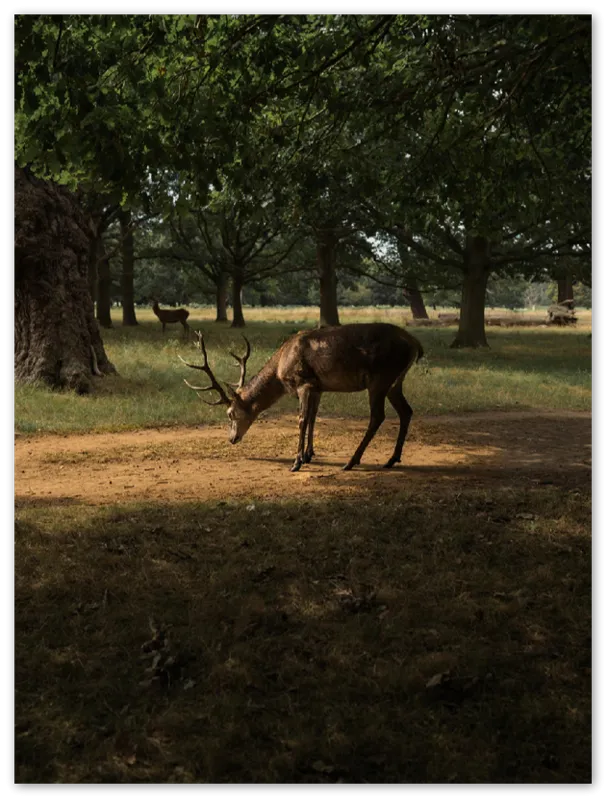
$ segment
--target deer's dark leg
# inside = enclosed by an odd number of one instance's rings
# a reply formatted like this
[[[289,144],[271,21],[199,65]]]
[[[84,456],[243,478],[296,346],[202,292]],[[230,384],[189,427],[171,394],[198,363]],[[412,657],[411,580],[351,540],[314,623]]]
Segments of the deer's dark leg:
[[[386,390],[381,391],[377,389],[373,390],[369,389],[370,409],[370,421],[366,432],[362,440],[354,454],[343,469],[347,471],[358,465],[365,450],[384,420],[385,418],[385,408]]]
[[[383,467],[390,468],[396,463],[400,462],[404,442],[406,438],[413,411],[403,394],[401,382],[389,389],[387,396],[391,404],[398,414],[400,421],[400,426],[397,440],[394,452],[390,459]]]
[[[165,333],[166,323],[162,322],[161,325],[162,323],[162,331],[163,335]]]
[[[299,427],[299,440],[296,458],[291,469],[292,473],[298,471],[303,463],[305,463],[304,450],[305,445],[306,433],[310,420],[314,394],[310,386],[306,385],[298,389],[298,395],[300,402]]]
[[[313,440],[314,428],[321,397],[320,393],[313,393],[310,398],[310,407],[308,427],[308,443],[303,458],[304,463],[309,463],[314,455]]]

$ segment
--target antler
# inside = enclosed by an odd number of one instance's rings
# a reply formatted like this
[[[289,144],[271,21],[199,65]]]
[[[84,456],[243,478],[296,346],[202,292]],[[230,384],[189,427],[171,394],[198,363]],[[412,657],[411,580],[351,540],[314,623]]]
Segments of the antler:
[[[198,392],[215,391],[219,394],[220,399],[214,402],[202,401],[209,405],[220,405],[222,404],[230,406],[232,402],[229,398],[226,393],[213,374],[209,366],[207,354],[204,342],[202,331],[196,331],[195,334],[198,340],[203,357],[203,365],[198,365],[187,362],[180,356],[178,356],[185,365],[194,369],[203,371],[207,374],[211,381],[211,385],[206,387],[199,387],[191,385],[185,378],[184,381],[188,387]]]
[[[242,389],[244,385],[246,373],[246,364],[251,352],[251,345],[247,339],[243,334],[243,338],[245,342],[247,347],[245,355],[241,358],[230,350],[230,355],[235,359],[240,366],[240,375],[239,382],[235,386],[236,390]]]

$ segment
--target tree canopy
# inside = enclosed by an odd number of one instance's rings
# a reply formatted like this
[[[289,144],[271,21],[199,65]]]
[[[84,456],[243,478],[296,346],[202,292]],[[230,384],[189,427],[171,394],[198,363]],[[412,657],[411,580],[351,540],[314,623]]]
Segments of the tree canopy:
[[[226,272],[236,284],[284,279],[292,270],[305,268],[318,277],[322,322],[337,323],[338,274],[368,275],[385,285],[436,291],[462,286],[463,319],[474,306],[477,322],[458,332],[463,344],[483,344],[483,300],[489,275],[542,280],[566,274],[590,282],[591,20],[586,15],[278,15],[17,15],[15,24],[16,76],[16,161],[34,173],[147,218],[155,216],[171,225],[172,239],[157,243],[174,262],[189,261],[215,286]]]

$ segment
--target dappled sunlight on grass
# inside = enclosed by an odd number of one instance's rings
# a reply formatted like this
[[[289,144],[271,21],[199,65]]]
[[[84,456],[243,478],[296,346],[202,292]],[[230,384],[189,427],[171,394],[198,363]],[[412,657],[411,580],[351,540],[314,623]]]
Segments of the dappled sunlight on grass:
[[[427,358],[413,368],[404,381],[404,392],[416,414],[436,414],[487,409],[530,408],[589,410],[591,403],[591,338],[579,330],[531,328],[525,329],[488,329],[491,348],[471,351],[449,349],[455,329],[410,328],[423,344]],[[173,334],[163,336],[159,325],[149,320],[132,329],[119,327],[103,332],[106,349],[119,374],[95,381],[95,393],[85,397],[28,386],[15,387],[15,415],[17,431],[58,431],[114,430],[184,424],[189,425],[225,422],[225,409],[205,406],[195,393],[185,387],[183,378],[192,379],[192,373],[178,361],[178,355],[199,364],[200,355],[191,342]],[[203,311],[193,309],[192,328],[203,326],[210,362],[219,379],[234,382],[239,371],[228,351],[242,352],[244,345],[240,331],[197,318]],[[253,347],[247,375],[254,375],[281,343],[300,328],[294,322],[251,322],[244,331]],[[323,414],[368,417],[369,410],[366,393],[324,395],[321,410]],[[285,398],[267,414],[296,413],[298,403],[292,398]],[[398,322],[399,309],[369,309],[369,318],[379,317]],[[256,309],[270,320],[284,318],[278,313]],[[359,322],[364,320],[366,309],[355,309]],[[395,415],[387,402],[387,415]]]

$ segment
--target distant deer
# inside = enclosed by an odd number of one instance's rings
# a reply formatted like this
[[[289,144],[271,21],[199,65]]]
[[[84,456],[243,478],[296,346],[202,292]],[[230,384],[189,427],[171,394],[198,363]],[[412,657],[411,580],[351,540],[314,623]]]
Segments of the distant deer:
[[[381,323],[347,325],[299,332],[286,341],[271,357],[258,374],[245,385],[246,366],[251,350],[248,340],[245,356],[241,357],[231,354],[239,363],[241,371],[239,382],[233,387],[226,383],[227,393],[210,370],[202,332],[196,332],[203,358],[203,365],[190,364],[181,359],[188,367],[204,371],[212,382],[206,387],[188,386],[198,392],[216,391],[220,398],[208,405],[226,404],[231,425],[229,440],[233,444],[239,442],[260,413],[275,403],[286,393],[297,396],[300,402],[298,451],[291,471],[298,471],[303,463],[309,463],[314,455],[313,436],[316,417],[322,392],[354,392],[367,389],[370,403],[370,421],[365,435],[344,469],[349,470],[360,463],[363,453],[385,418],[385,401],[387,397],[399,416],[400,426],[395,449],[385,467],[389,468],[400,461],[403,446],[413,412],[402,392],[402,382],[409,369],[424,354],[420,342],[406,331],[394,325]]]
[[[152,308],[153,312],[158,318],[162,325],[162,331],[165,332],[166,324],[177,323],[181,323],[184,329],[184,335],[187,335],[190,329],[186,321],[189,316],[189,311],[183,308],[175,309],[161,309],[159,306],[157,301],[154,301]]]

